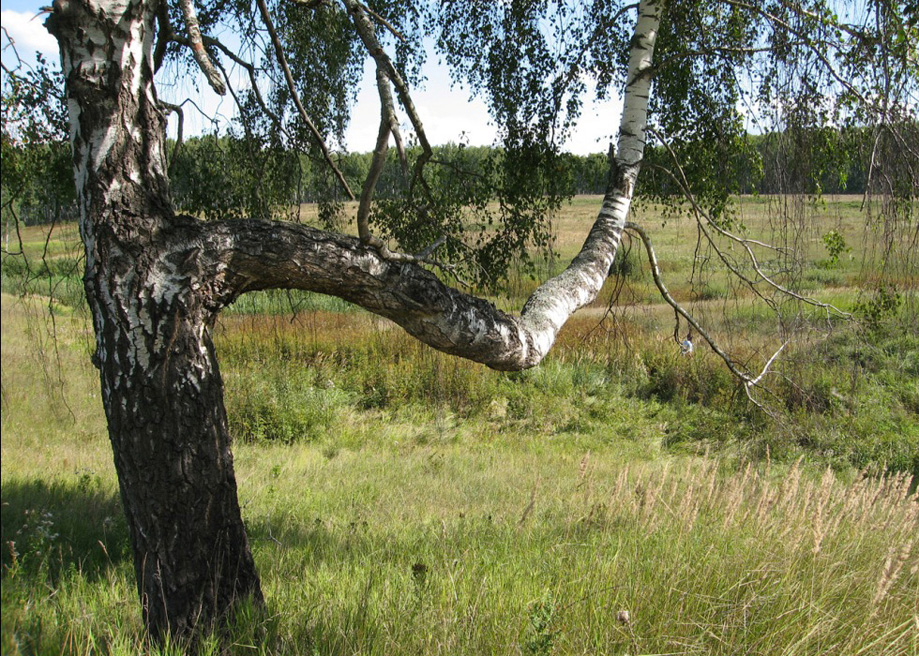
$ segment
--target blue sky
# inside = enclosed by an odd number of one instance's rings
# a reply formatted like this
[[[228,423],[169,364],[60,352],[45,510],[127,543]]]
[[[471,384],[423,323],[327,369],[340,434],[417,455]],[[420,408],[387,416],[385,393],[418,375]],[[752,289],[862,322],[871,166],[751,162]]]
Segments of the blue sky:
[[[427,80],[424,88],[414,90],[413,97],[431,143],[436,144],[464,140],[473,145],[488,145],[494,140],[495,130],[490,121],[485,104],[479,100],[470,100],[467,90],[452,87],[447,70],[431,56],[424,70]],[[37,51],[45,53],[50,61],[56,61],[58,55],[56,43],[43,27],[44,19],[40,7],[51,2],[30,2],[26,0],[4,0],[0,20],[22,60],[31,64]],[[230,119],[234,111],[232,99],[218,97],[203,83],[196,86],[186,81],[160,79],[157,92],[164,99],[177,104],[186,100],[186,135],[199,133],[208,127],[210,121],[193,107],[198,106],[207,114]],[[574,153],[605,152],[617,129],[621,104],[616,99],[602,103],[587,103],[579,126],[566,148]],[[346,136],[346,147],[351,151],[365,152],[373,149],[378,128],[379,112],[373,74],[368,64]],[[7,36],[3,35],[3,61],[8,67],[16,64]]]

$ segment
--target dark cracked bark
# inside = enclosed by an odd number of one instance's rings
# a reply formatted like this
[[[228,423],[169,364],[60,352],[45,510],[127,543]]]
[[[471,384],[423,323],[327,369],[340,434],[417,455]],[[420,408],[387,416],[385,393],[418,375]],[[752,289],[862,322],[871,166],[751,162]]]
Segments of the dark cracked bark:
[[[210,334],[215,308],[207,281],[214,277],[202,266],[200,228],[195,222],[174,216],[169,199],[163,148],[164,119],[156,104],[149,54],[153,31],[151,5],[132,1],[103,11],[95,5],[57,0],[47,25],[60,43],[71,116],[71,132],[81,216],[80,227],[86,250],[85,287],[97,339],[94,361],[99,369],[104,405],[124,509],[130,531],[138,589],[150,634],[185,639],[224,616],[242,596],[261,601],[259,582],[238,506],[221,379]]]

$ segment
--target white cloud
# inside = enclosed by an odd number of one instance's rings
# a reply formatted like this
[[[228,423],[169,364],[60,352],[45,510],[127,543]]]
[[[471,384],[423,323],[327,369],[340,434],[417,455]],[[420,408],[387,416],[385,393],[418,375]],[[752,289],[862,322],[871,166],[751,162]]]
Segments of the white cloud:
[[[40,52],[54,59],[58,54],[58,46],[56,41],[44,27],[45,15],[34,11],[24,12],[3,9],[0,13],[0,22],[12,41],[20,57],[27,61],[31,60],[35,52]],[[7,60],[8,52],[4,51],[4,60]],[[6,46],[6,38],[4,37],[2,45]]]

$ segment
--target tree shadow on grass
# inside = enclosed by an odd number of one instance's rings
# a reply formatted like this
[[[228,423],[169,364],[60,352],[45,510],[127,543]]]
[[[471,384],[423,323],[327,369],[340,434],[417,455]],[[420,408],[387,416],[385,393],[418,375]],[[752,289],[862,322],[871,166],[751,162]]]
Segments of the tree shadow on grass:
[[[4,578],[11,567],[43,570],[54,578],[62,571],[79,571],[90,581],[98,579],[107,568],[130,560],[129,536],[118,495],[106,487],[96,475],[84,474],[72,482],[35,479],[15,479],[3,482],[0,515],[0,536],[2,540],[2,569]]]

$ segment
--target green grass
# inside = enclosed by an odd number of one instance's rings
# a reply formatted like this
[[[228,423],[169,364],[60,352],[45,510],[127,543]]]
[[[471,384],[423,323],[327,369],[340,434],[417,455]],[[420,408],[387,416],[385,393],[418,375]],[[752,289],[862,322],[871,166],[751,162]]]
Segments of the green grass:
[[[599,443],[583,453],[569,443],[509,440],[497,435],[476,445],[422,444],[385,439],[357,448],[330,449],[328,444],[238,445],[236,451],[241,500],[268,602],[264,611],[244,613],[223,640],[229,654],[498,653],[915,654],[919,592],[916,497],[907,497],[907,482],[902,478],[839,480],[829,469],[821,479],[794,467],[719,465],[717,461],[646,451],[644,457]],[[111,471],[46,470],[39,481],[3,468],[3,539],[15,541],[17,556],[4,558],[2,653],[143,653],[144,648],[127,544]],[[620,611],[629,612],[629,625],[615,620]]]
[[[215,329],[235,452],[240,498],[267,600],[266,609],[242,608],[228,635],[208,638],[204,652],[294,654],[510,653],[527,654],[919,654],[919,499],[909,492],[909,474],[919,472],[919,337],[910,316],[910,275],[900,277],[903,302],[891,310],[888,297],[871,295],[881,280],[856,258],[828,265],[821,236],[831,227],[860,249],[870,240],[850,202],[829,204],[813,227],[801,283],[848,310],[862,306],[867,322],[837,325],[826,335],[814,331],[826,315],[785,305],[774,315],[714,271],[691,284],[695,237],[690,223],[672,218],[655,236],[670,284],[731,350],[756,368],[777,348],[777,332],[799,328],[770,379],[772,419],[752,407],[722,363],[703,347],[691,358],[681,357],[672,341],[672,311],[660,304],[638,260],[621,269],[626,281],[613,316],[600,321],[611,291],[567,325],[550,357],[535,370],[507,375],[434,352],[379,318],[335,300],[308,294],[266,293],[245,296],[225,313]],[[134,654],[152,651],[144,642],[130,553],[90,351],[94,342],[83,305],[72,225],[48,238],[36,227],[23,233],[30,266],[4,255],[2,311],[2,654]],[[571,256],[597,199],[578,199],[557,218],[560,258]],[[778,199],[742,199],[743,221],[754,236],[769,231],[767,208]],[[495,301],[516,309],[521,299],[513,295]],[[526,293],[532,283],[516,279],[516,293]]]

